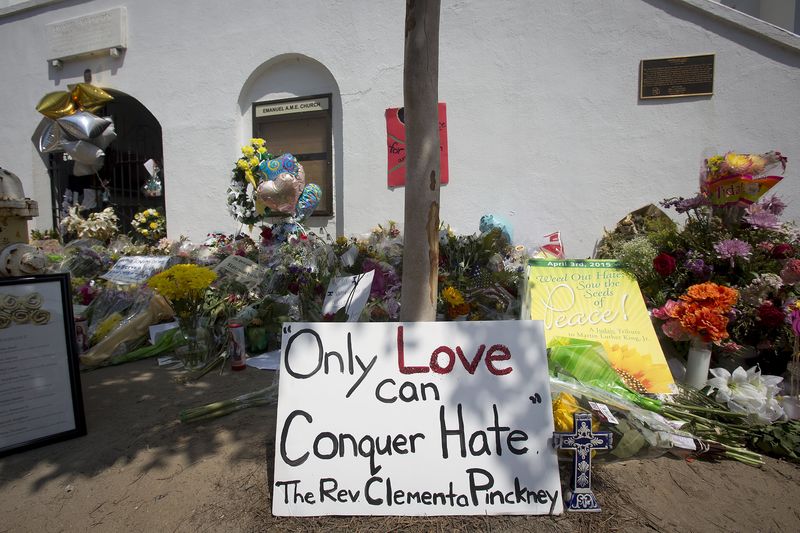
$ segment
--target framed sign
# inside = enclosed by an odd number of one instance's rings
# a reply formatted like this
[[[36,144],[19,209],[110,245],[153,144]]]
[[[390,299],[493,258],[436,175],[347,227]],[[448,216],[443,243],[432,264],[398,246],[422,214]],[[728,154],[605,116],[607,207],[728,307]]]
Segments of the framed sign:
[[[651,99],[696,96],[707,96],[713,94],[713,87],[715,55],[711,54],[643,60],[640,64],[640,84],[639,99]]]
[[[0,279],[0,456],[3,456],[86,434],[86,429],[78,367],[74,323],[70,293],[69,274],[64,273],[27,277]]]
[[[563,512],[556,453],[552,446],[553,423],[543,331],[541,321],[344,323],[284,323],[276,432],[273,512],[275,516],[553,514]]]
[[[270,152],[276,157],[284,153],[291,153],[303,165],[307,184],[313,183],[319,186],[323,192],[322,199],[312,216],[333,216],[333,140],[331,94],[320,94],[300,97],[257,102],[252,104],[253,116],[253,136],[265,139]]]

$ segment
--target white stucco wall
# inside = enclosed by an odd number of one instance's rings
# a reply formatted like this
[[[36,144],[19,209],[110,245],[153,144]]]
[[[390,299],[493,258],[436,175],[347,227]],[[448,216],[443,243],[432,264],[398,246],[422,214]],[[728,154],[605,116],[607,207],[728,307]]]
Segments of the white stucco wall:
[[[595,241],[629,211],[668,196],[692,196],[697,186],[697,172],[703,156],[728,149],[759,152],[777,148],[790,158],[785,180],[774,189],[789,203],[787,218],[800,220],[800,38],[703,0],[521,1],[442,0],[439,100],[447,102],[451,183],[442,189],[441,219],[463,233],[475,232],[480,215],[493,212],[512,221],[517,241],[537,245],[544,234],[560,229],[569,256],[590,256]],[[160,122],[163,129],[165,180],[170,237],[182,234],[198,239],[210,231],[238,229],[225,208],[225,191],[240,144],[251,136],[249,101],[334,91],[335,218],[313,222],[333,232],[358,233],[389,219],[403,221],[403,190],[386,189],[384,109],[402,104],[404,1],[355,1],[277,0],[262,4],[243,0],[187,2],[95,0],[84,2],[53,2],[0,17],[0,165],[20,175],[28,195],[41,202],[37,227],[49,227],[49,181],[29,138],[40,118],[34,108],[41,95],[82,79],[84,69],[92,68],[94,84],[128,93],[144,104]],[[128,8],[129,48],[121,58],[88,58],[68,63],[58,72],[46,64],[45,24],[120,6]],[[716,53],[714,96],[641,102],[637,98],[640,59]],[[306,62],[315,74],[306,75],[282,61]],[[736,25],[744,19],[755,31]],[[275,72],[287,74],[278,84]]]

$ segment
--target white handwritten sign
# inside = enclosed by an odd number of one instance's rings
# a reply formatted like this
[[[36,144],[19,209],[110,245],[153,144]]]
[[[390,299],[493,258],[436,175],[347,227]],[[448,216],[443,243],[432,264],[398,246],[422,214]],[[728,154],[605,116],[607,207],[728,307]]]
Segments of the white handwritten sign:
[[[165,268],[171,258],[167,256],[127,256],[119,259],[111,269],[100,277],[119,284],[136,284],[143,283],[151,277]]]
[[[562,504],[556,456],[551,444],[553,425],[543,331],[540,321],[490,322],[346,323],[293,323],[284,325],[276,438],[273,515],[357,515],[561,514]]]
[[[249,288],[252,288],[263,280],[266,273],[265,269],[247,258],[235,255],[231,255],[219,263],[214,269],[217,274],[221,276],[231,275],[238,281]]]
[[[357,322],[367,302],[370,292],[375,270],[363,274],[351,276],[332,278],[328,286],[322,308],[323,315],[333,314],[344,308],[347,314],[347,322]]]

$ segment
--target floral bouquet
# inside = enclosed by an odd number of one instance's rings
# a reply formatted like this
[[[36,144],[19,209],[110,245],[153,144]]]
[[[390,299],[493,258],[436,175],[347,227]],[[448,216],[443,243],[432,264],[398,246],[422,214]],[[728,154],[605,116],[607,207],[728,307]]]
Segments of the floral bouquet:
[[[264,219],[263,209],[260,215],[256,203],[255,193],[262,173],[260,166],[262,162],[269,161],[272,157],[266,147],[266,140],[259,138],[253,138],[248,145],[241,147],[242,156],[236,161],[231,180],[227,193],[227,201],[229,213],[233,218],[245,225],[252,226],[260,222]]]
[[[448,227],[443,226],[440,230],[439,277],[439,315],[449,320],[489,320],[512,319],[518,317],[518,303],[519,287],[524,275],[525,254],[524,247],[513,247],[508,239],[509,231],[506,227],[492,227],[479,234],[467,235],[457,235]]]
[[[157,209],[149,208],[135,214],[131,223],[133,230],[146,241],[154,243],[165,237],[166,232],[165,227],[165,220],[163,215]]]
[[[766,373],[780,375],[785,371],[793,350],[794,339],[789,319],[789,310],[800,295],[800,233],[793,223],[781,222],[780,216],[786,206],[777,195],[763,196],[782,177],[766,175],[771,169],[785,169],[786,158],[777,152],[755,155],[730,152],[707,159],[702,167],[700,193],[692,198],[669,198],[660,204],[686,216],[683,225],[677,225],[654,208],[645,212],[639,209],[622,221],[613,232],[607,233],[599,247],[603,256],[619,259],[622,265],[636,277],[649,307],[656,309],[654,315],[664,321],[665,343],[671,343],[678,353],[686,353],[688,337],[680,335],[692,319],[703,328],[701,335],[715,344],[713,350],[719,359],[749,359],[751,365],[757,362]],[[675,311],[669,301],[679,301],[690,287],[709,282],[738,291],[739,297],[728,311],[713,314],[703,310],[704,323],[697,313],[682,315],[683,324],[666,314]]]
[[[82,217],[79,211],[79,207],[75,206],[70,208],[67,216],[62,219],[60,223],[61,227],[66,235],[82,239],[91,238],[106,243],[118,233],[118,226],[119,220],[111,206],[98,213],[92,213],[86,218]]]
[[[211,269],[193,264],[179,264],[151,277],[147,284],[168,300],[172,305],[180,324],[182,346],[176,349],[176,353],[188,371],[198,370],[204,366],[216,347],[216,342],[211,333],[209,324],[200,322],[201,312],[207,291],[217,276]]]
[[[206,290],[217,277],[216,273],[208,268],[192,264],[179,264],[172,267],[151,277],[147,283],[152,288],[169,300],[173,307],[177,316],[181,319],[186,319],[198,314],[204,299]]]

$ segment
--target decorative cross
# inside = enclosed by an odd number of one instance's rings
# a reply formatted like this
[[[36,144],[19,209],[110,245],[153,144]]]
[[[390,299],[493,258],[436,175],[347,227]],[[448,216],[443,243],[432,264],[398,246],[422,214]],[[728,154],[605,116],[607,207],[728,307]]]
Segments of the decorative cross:
[[[591,451],[597,449],[603,450],[612,448],[612,434],[608,432],[599,432],[593,433],[591,427],[593,416],[589,413],[577,413],[573,415],[575,428],[573,433],[559,432],[553,432],[553,444],[555,448],[562,449],[575,450],[573,465],[573,477],[571,483],[572,490],[565,507],[572,511],[599,512],[601,509],[591,489]]]

